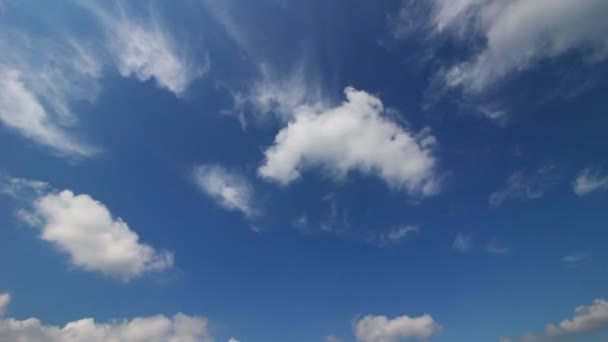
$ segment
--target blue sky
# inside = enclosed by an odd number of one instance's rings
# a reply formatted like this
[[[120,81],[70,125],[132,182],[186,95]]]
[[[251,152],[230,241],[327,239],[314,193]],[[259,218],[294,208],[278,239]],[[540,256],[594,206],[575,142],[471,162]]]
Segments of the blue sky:
[[[70,1],[0,0],[0,270],[0,341],[198,341],[261,342],[538,341],[597,341],[608,338],[608,257],[606,225],[608,221],[608,175],[606,98],[608,67],[608,4],[601,0],[474,0],[290,1],[286,0]]]

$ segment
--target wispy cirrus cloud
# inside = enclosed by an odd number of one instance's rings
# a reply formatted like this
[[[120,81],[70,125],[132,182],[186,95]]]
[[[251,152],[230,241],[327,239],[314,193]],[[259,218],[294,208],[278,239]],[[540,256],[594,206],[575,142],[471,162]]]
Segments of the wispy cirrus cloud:
[[[301,106],[308,106],[318,108],[325,106],[330,102],[325,88],[321,80],[321,76],[305,45],[292,48],[301,51],[294,60],[277,59],[277,55],[268,52],[271,51],[273,32],[260,31],[249,15],[237,2],[231,1],[203,0],[203,4],[205,8],[225,31],[227,38],[232,41],[243,56],[244,61],[249,64],[253,77],[243,84],[224,84],[233,98],[233,107],[224,111],[238,117],[244,130],[252,122],[256,123],[260,122],[264,123],[271,119],[276,120],[283,124],[287,123],[295,114],[296,109]],[[278,2],[273,4],[272,7],[283,6]]]
[[[3,30],[0,34],[0,48],[3,52],[0,56],[0,122],[23,137],[48,148],[54,153],[71,158],[83,158],[93,156],[99,150],[80,140],[73,130],[78,125],[79,117],[72,109],[75,102],[93,102],[96,98],[99,86],[97,81],[101,74],[102,63],[95,55],[90,45],[85,44],[70,36],[47,37],[27,30],[18,31],[11,27],[0,25]]]
[[[500,126],[505,126],[515,121],[520,106],[528,108],[550,99],[569,100],[603,84],[605,80],[605,72],[599,72],[608,59],[608,42],[602,33],[608,29],[608,25],[602,14],[608,11],[608,5],[603,0],[588,0],[580,2],[565,0],[515,0],[511,1],[493,0],[402,0],[400,9],[388,15],[388,24],[393,43],[417,47],[408,51],[412,60],[433,70],[425,94],[425,108],[431,108],[439,103],[447,103],[490,120]],[[517,87],[518,78],[551,65],[544,77],[555,80],[534,88]],[[570,58],[579,59],[575,67],[560,68],[560,63]],[[446,47],[457,53],[447,55],[442,53]],[[517,97],[510,96],[514,91]]]
[[[471,92],[482,92],[510,74],[531,68],[541,60],[558,58],[569,52],[579,51],[587,64],[605,60],[608,56],[608,43],[602,33],[608,29],[607,24],[602,14],[608,11],[608,5],[603,0],[590,0],[579,2],[573,2],[566,0],[521,0],[511,1],[489,0],[458,0],[452,1],[438,0],[428,1],[404,0],[399,13],[391,22],[392,34],[399,39],[408,38],[415,34],[424,34],[430,40],[445,37],[454,39],[465,47],[476,46],[478,52],[468,59],[448,68],[443,81],[449,87],[460,86]],[[473,41],[472,36],[480,39]]]
[[[544,193],[559,183],[560,179],[554,166],[550,165],[541,168],[533,172],[517,171],[511,174],[508,178],[504,187],[491,193],[489,197],[489,204],[493,207],[497,207],[509,200],[522,199],[527,200],[540,198],[544,196]]]
[[[304,65],[300,65],[286,75],[281,75],[264,65],[260,65],[260,76],[243,91],[237,91],[233,92],[234,105],[231,111],[239,116],[242,123],[246,123],[247,118],[246,114],[250,112],[255,120],[264,121],[272,117],[282,123],[286,123],[294,117],[299,107],[306,106],[317,108],[324,108],[329,101],[325,97],[320,84]]]
[[[73,111],[76,104],[94,103],[101,88],[100,80],[108,66],[115,66],[123,77],[134,77],[141,81],[153,79],[160,87],[182,97],[192,82],[206,73],[210,65],[206,53],[197,51],[198,55],[194,55],[189,45],[173,36],[158,16],[152,15],[151,10],[141,15],[133,15],[118,3],[104,7],[92,2],[76,2],[92,13],[101,25],[106,42],[98,43],[94,31],[87,31],[91,36],[80,35],[76,32],[65,35],[64,21],[58,20],[45,30],[33,31],[26,27],[7,27],[0,22],[0,48],[3,52],[0,56],[0,123],[29,140],[46,147],[56,154],[73,159],[80,159],[95,156],[101,149],[86,142],[77,131],[82,115]],[[19,6],[12,6],[7,10],[19,12]]]
[[[141,81],[154,80],[158,86],[167,90],[178,96],[182,96],[194,80],[204,75],[210,69],[210,61],[205,53],[201,59],[194,55],[194,50],[188,46],[186,42],[178,40],[171,34],[169,29],[151,9],[147,9],[147,15],[136,15],[126,10],[122,4],[117,3],[114,9],[109,9],[91,4],[84,5],[91,11],[101,24],[106,35],[106,45],[120,74],[124,77],[134,77]]]

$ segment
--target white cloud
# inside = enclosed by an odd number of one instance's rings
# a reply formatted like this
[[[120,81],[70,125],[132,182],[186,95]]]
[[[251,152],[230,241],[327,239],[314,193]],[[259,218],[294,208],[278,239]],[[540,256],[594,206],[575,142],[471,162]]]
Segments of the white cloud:
[[[597,299],[591,305],[585,306],[580,306],[575,309],[574,317],[564,320],[558,324],[548,324],[543,333],[535,334],[530,333],[516,340],[524,342],[543,341],[570,340],[574,340],[580,337],[608,329],[608,302],[602,299]],[[511,339],[506,339],[506,341],[511,341]]]
[[[186,44],[179,42],[171,36],[168,29],[155,16],[146,19],[130,17],[121,6],[118,13],[110,13],[89,3],[88,8],[95,14],[103,26],[107,36],[107,46],[121,75],[125,77],[133,76],[142,82],[153,78],[159,86],[173,93],[177,96],[181,96],[195,79],[205,74],[209,68],[209,60],[205,58],[202,64],[197,62]]]
[[[557,325],[549,325],[546,330],[548,335],[559,337],[585,334],[595,331],[608,328],[608,302],[599,298],[589,306],[580,306],[576,308],[574,317],[563,321]]]
[[[544,167],[533,173],[529,173],[522,171],[515,172],[508,177],[505,187],[490,194],[489,200],[489,204],[494,207],[499,206],[507,200],[514,199],[535,199],[543,197],[546,191],[557,183],[558,178],[555,174],[555,169],[552,165],[547,167]]]
[[[600,170],[591,168],[587,168],[579,172],[573,184],[573,191],[579,196],[585,196],[595,192],[608,189],[608,174],[602,174]]]
[[[259,214],[257,209],[254,204],[254,197],[253,188],[246,178],[239,174],[228,170],[221,166],[217,165],[202,165],[195,168],[193,175],[196,183],[199,189],[216,201],[221,206],[229,210],[237,210],[241,212],[248,218],[252,218]]]
[[[23,178],[14,178],[0,172],[0,194],[4,194],[13,197],[17,198],[22,196],[24,192],[32,192],[37,195],[41,194],[49,187],[48,183],[42,181],[25,179]]]
[[[245,21],[237,7],[235,6],[233,1],[201,0],[202,4],[204,7],[206,12],[212,15],[217,22],[224,28],[225,32],[232,41],[246,54],[248,58],[258,59],[260,46],[259,42],[253,40],[252,34],[256,31],[251,27],[242,27]]]
[[[428,129],[423,129],[419,134],[414,134],[399,126],[385,115],[382,103],[379,99],[363,91],[358,91],[350,87],[345,90],[347,100],[339,106],[322,111],[318,111],[308,107],[299,107],[296,111],[294,118],[275,138],[275,144],[265,151],[266,161],[257,171],[262,177],[285,185],[297,180],[305,169],[319,168],[337,178],[342,178],[352,171],[378,176],[393,188],[405,190],[414,195],[431,195],[439,191],[439,181],[435,174],[436,161],[432,151],[437,142]]]
[[[127,16],[125,12],[113,13],[107,12],[89,2],[80,4],[92,10],[104,27],[107,37],[107,45],[104,50],[95,45],[93,37],[84,38],[55,33],[65,23],[55,23],[45,30],[33,32],[30,28],[0,24],[0,122],[10,129],[60,155],[73,158],[91,157],[97,153],[97,149],[81,141],[72,131],[80,118],[71,110],[75,103],[95,101],[99,90],[98,80],[102,75],[107,50],[110,52],[120,73],[126,77],[133,75],[143,81],[154,78],[159,85],[178,95],[183,94],[192,80],[204,74],[208,68],[208,60],[200,64],[193,61],[184,44],[178,44],[156,18],[145,20],[137,20]]]
[[[587,262],[591,258],[591,254],[587,252],[578,252],[580,253],[576,253],[568,255],[567,255],[561,258],[561,262],[565,265],[569,267],[577,267],[582,265]]]
[[[157,251],[148,245],[139,242],[139,237],[123,220],[113,218],[106,206],[85,194],[77,195],[68,190],[57,193],[48,193],[35,200],[29,216],[28,223],[35,223],[41,230],[41,239],[50,242],[69,255],[70,260],[73,265],[86,270],[99,272],[123,281],[128,281],[141,275],[145,272],[158,271],[170,268],[173,264],[173,255],[166,251]]]
[[[455,250],[462,253],[467,253],[471,251],[473,246],[473,236],[472,234],[468,234],[458,233],[456,237],[453,242],[452,247]]]
[[[48,109],[61,107],[65,118],[69,115],[68,108],[68,99],[62,96],[69,96],[62,93],[59,97],[56,91],[64,91],[63,89],[48,93],[43,89],[35,89],[26,84],[26,79],[32,75],[26,77],[20,69],[4,66],[0,65],[0,120],[4,125],[37,143],[49,147],[54,151],[61,154],[77,157],[87,157],[95,153],[94,149],[79,142],[69,134],[67,130],[59,123],[60,112],[49,113]],[[44,104],[45,99],[53,95],[54,106]],[[38,77],[52,77],[46,76],[38,73]],[[31,72],[36,75],[36,70]]]
[[[318,71],[309,60],[310,54],[306,48],[302,48],[297,61],[286,70],[280,66],[285,61],[277,62],[275,54],[268,54],[272,49],[265,48],[268,43],[268,35],[260,31],[255,22],[249,22],[250,17],[248,13],[231,1],[202,0],[204,7],[224,29],[229,39],[233,41],[243,54],[243,58],[252,64],[258,74],[255,80],[242,89],[228,86],[233,98],[233,108],[225,112],[237,115],[243,128],[247,127],[251,115],[255,121],[265,121],[272,117],[284,123],[292,118],[297,107],[304,105],[319,107],[327,102],[324,93],[320,75]]]
[[[419,231],[420,229],[418,226],[407,225],[395,227],[383,234],[381,234],[378,240],[379,245],[382,246],[392,244],[397,244],[401,242],[413,234]]]
[[[474,55],[471,59],[453,67],[446,75],[446,81],[449,86],[462,86],[473,92],[481,92],[505,76],[529,68],[540,60],[555,58],[572,51],[580,51],[588,62],[604,61],[608,55],[608,40],[604,34],[608,29],[608,23],[604,15],[608,10],[608,3],[603,0],[585,0],[581,1],[559,0],[434,0],[429,3],[416,1],[405,1],[394,29],[396,38],[404,37],[423,27],[434,35],[447,33],[467,44],[470,40],[471,33],[479,35],[485,43],[478,54]],[[426,16],[414,17],[422,10],[426,10]],[[428,24],[420,23],[421,18],[427,19]]]
[[[9,303],[10,305],[11,297],[9,293],[8,293],[0,293],[0,317],[4,316],[6,314]]]
[[[230,342],[240,342],[240,341],[234,338],[231,338],[227,341]]]
[[[208,322],[206,318],[186,315],[179,313],[170,318],[162,315],[158,315],[146,317],[138,317],[127,320],[114,320],[107,323],[97,323],[93,318],[85,318],[68,323],[63,326],[44,325],[38,318],[30,318],[23,320],[19,320],[11,318],[0,319],[0,340],[5,341],[75,342],[104,342],[108,341],[127,342],[209,342],[213,341],[209,333]]]
[[[17,24],[0,23],[0,105],[0,122],[26,138],[49,148],[54,152],[68,157],[88,157],[96,153],[95,149],[80,141],[71,131],[78,123],[78,116],[72,110],[74,103],[91,102],[95,100],[98,93],[98,79],[101,75],[102,63],[97,57],[89,43],[80,42],[72,36],[64,34],[52,34],[53,30],[40,30],[32,31],[30,27],[24,27]],[[10,9],[18,13],[19,9],[15,7]]]
[[[362,342],[396,342],[403,339],[413,338],[423,340],[428,339],[441,331],[442,327],[437,323],[433,319],[430,315],[427,314],[417,317],[400,316],[393,319],[389,319],[385,316],[375,316],[369,315],[355,322],[354,330],[357,341]]]
[[[271,116],[282,122],[287,122],[293,118],[298,108],[305,105],[319,109],[327,102],[323,95],[321,86],[311,78],[316,73],[312,73],[302,64],[286,76],[277,76],[270,68],[265,65],[260,66],[261,78],[256,81],[244,92],[236,92],[233,94],[234,100],[234,106],[233,111],[239,115],[242,122],[245,122],[245,114],[249,108],[252,110],[255,118],[264,120]]]

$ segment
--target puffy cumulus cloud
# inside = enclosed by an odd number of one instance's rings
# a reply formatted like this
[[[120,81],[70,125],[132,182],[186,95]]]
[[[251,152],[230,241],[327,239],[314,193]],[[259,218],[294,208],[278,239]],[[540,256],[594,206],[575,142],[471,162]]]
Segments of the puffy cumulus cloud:
[[[406,190],[411,194],[425,196],[435,194],[439,189],[439,181],[435,174],[436,160],[432,153],[437,141],[427,127],[416,135],[403,128],[386,116],[381,100],[365,92],[350,87],[345,90],[347,100],[339,106],[325,110],[316,110],[310,107],[300,107],[296,109],[294,117],[285,128],[279,132],[273,145],[265,151],[265,162],[258,169],[259,175],[266,179],[285,185],[297,180],[305,169],[320,168],[336,178],[342,178],[352,171],[358,171],[364,174],[376,175],[393,188]]]
[[[602,299],[599,299],[594,301],[591,305],[577,307],[573,318],[564,320],[556,326],[552,324],[548,325],[546,331],[548,335],[559,337],[585,334],[608,328],[608,302]]]
[[[0,293],[0,317],[5,315],[7,308],[10,303],[11,298],[9,293]]]
[[[515,172],[509,176],[504,187],[491,193],[489,197],[489,204],[494,207],[499,206],[508,200],[521,199],[535,199],[543,197],[546,191],[547,191],[558,183],[560,177],[556,173],[555,166],[547,166],[541,168],[535,172],[529,172],[519,171]]]
[[[355,322],[354,327],[354,331],[357,341],[362,342],[396,342],[403,339],[408,339],[412,338],[416,339],[425,340],[430,338],[442,330],[442,327],[434,321],[430,315],[426,314],[419,317],[400,316],[393,319],[389,319],[384,316],[367,316]]]
[[[219,205],[229,210],[237,210],[241,212],[248,218],[253,218],[260,213],[254,204],[254,194],[252,186],[245,177],[235,172],[230,171],[219,165],[209,165],[201,165],[195,168],[193,175],[196,184],[198,188],[214,200]]]
[[[587,168],[579,172],[575,180],[572,185],[573,191],[579,196],[585,196],[595,192],[608,189],[608,174],[603,174],[600,170],[592,168]]]
[[[563,320],[558,324],[548,324],[543,333],[529,333],[519,338],[509,339],[511,338],[504,338],[500,341],[519,341],[524,342],[549,341],[577,340],[581,337],[602,331],[608,329],[608,301],[601,299],[597,299],[590,305],[586,305],[580,306],[575,309],[575,313],[572,318]]]
[[[41,230],[41,238],[55,245],[62,251],[68,254],[72,264],[85,270],[99,272],[123,281],[128,281],[146,272],[163,270],[172,267],[174,258],[170,252],[164,251],[158,251],[148,245],[140,243],[138,234],[131,230],[127,224],[119,218],[115,220],[106,206],[85,194],[77,195],[67,189],[57,193],[48,193],[41,196],[34,201],[32,210],[20,216],[27,218],[26,222],[38,226]]]
[[[480,36],[484,42],[478,54],[474,55],[471,59],[453,67],[446,75],[446,81],[449,86],[462,86],[471,92],[480,92],[500,79],[512,73],[531,67],[534,63],[544,59],[555,58],[571,51],[580,51],[588,62],[604,61],[608,55],[608,40],[604,34],[608,29],[608,23],[604,15],[608,10],[608,2],[601,0],[585,0],[581,1],[559,0],[435,0],[428,2],[405,0],[394,27],[394,35],[398,38],[409,36],[413,32],[419,32],[422,27],[433,35],[446,33],[459,38],[469,37],[471,33]],[[470,43],[469,39],[461,39],[461,42]],[[420,18],[425,18],[426,22],[422,23]]]
[[[157,85],[173,93],[177,96],[181,96],[195,79],[205,74],[211,66],[206,55],[199,64],[186,43],[181,43],[172,36],[166,26],[156,17],[151,15],[147,18],[137,18],[131,15],[119,4],[116,13],[88,3],[83,5],[94,14],[102,25],[106,34],[108,48],[120,73],[124,77],[134,76],[142,82],[153,78]]]
[[[212,342],[213,340],[209,333],[207,318],[185,315],[180,313],[170,318],[162,315],[146,317],[139,317],[127,320],[116,320],[105,323],[97,323],[93,318],[85,318],[65,324],[63,327],[43,324],[36,318],[30,318],[23,320],[19,320],[11,318],[0,319],[0,340],[5,341],[83,342],[104,342],[108,341],[127,342],[164,342],[168,341],[181,342]]]

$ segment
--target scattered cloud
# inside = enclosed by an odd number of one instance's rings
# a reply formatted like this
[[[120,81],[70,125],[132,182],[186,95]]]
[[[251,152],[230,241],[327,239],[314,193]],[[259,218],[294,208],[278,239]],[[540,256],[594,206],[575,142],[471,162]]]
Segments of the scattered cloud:
[[[430,338],[440,332],[442,328],[430,315],[426,314],[418,317],[414,317],[402,316],[390,319],[385,316],[366,316],[354,323],[354,332],[358,342],[396,342],[400,340],[412,338],[416,339],[425,340]]]
[[[11,297],[9,293],[8,293],[0,293],[0,317],[4,316],[6,314],[9,303],[10,305]]]
[[[608,174],[604,174],[601,170],[589,167],[579,172],[572,186],[575,193],[579,196],[585,196],[598,191],[607,190],[608,188]]]
[[[21,210],[19,216],[27,223],[41,229],[41,240],[50,242],[60,250],[68,255],[72,264],[77,267],[85,270],[98,272],[126,282],[147,272],[164,270],[172,267],[174,258],[172,253],[165,251],[158,251],[148,245],[139,242],[139,237],[123,220],[113,218],[106,206],[85,194],[77,195],[68,190],[58,192],[49,192],[38,197],[34,201],[31,210]]]
[[[458,233],[452,244],[452,248],[457,251],[463,253],[467,253],[471,251],[473,247],[473,234],[470,234]]]
[[[0,319],[0,341],[41,341],[64,342],[96,342],[115,341],[130,342],[145,341],[154,342],[177,341],[189,341],[212,342],[213,340],[209,333],[209,326],[207,318],[185,315],[180,313],[170,317],[159,315],[144,317],[138,317],[127,320],[113,320],[107,323],[98,323],[92,318],[85,318],[67,323],[63,326],[45,325],[37,318],[30,318],[22,320],[10,318]],[[8,294],[1,294],[0,298],[10,298]]]
[[[602,299],[597,299],[590,305],[579,306],[575,310],[574,317],[564,320],[558,324],[548,324],[543,333],[534,334],[530,333],[519,338],[513,339],[503,338],[502,341],[512,342],[513,341],[529,342],[544,341],[549,342],[551,341],[574,340],[584,336],[608,329],[608,302]]]
[[[561,258],[561,262],[568,267],[574,268],[577,267],[581,266],[590,260],[591,256],[591,254],[587,252],[578,252],[580,253],[576,253],[568,255],[567,255]]]
[[[193,174],[195,182],[199,189],[214,200],[217,204],[226,209],[239,211],[245,215],[249,219],[253,218],[260,214],[254,203],[254,196],[253,187],[245,177],[235,172],[230,171],[219,165],[208,164],[196,167]]]
[[[489,198],[489,204],[494,207],[501,206],[506,200],[519,199],[535,199],[543,197],[546,191],[558,183],[558,178],[555,172],[555,166],[544,167],[533,173],[519,171],[515,172],[508,177],[505,187],[492,193]]]
[[[197,60],[186,44],[177,40],[171,35],[169,30],[158,17],[150,14],[148,18],[136,18],[128,13],[120,4],[117,13],[112,13],[94,5],[87,6],[98,19],[105,31],[107,40],[107,46],[121,75],[125,77],[133,76],[142,82],[153,78],[158,86],[180,96],[184,94],[190,84],[209,70],[211,62],[206,58]]]
[[[298,107],[293,120],[275,137],[275,144],[265,151],[265,160],[258,170],[260,177],[286,185],[301,177],[301,172],[307,169],[319,168],[337,179],[346,177],[349,172],[356,171],[366,174],[378,176],[393,188],[405,190],[414,195],[429,196],[439,191],[439,180],[435,173],[436,161],[432,151],[437,141],[427,127],[417,134],[409,132],[385,116],[382,103],[377,97],[350,87],[345,90],[347,100],[339,106],[318,112],[311,107]]]
[[[240,341],[234,338],[231,338],[227,341],[230,342],[240,342]]]

